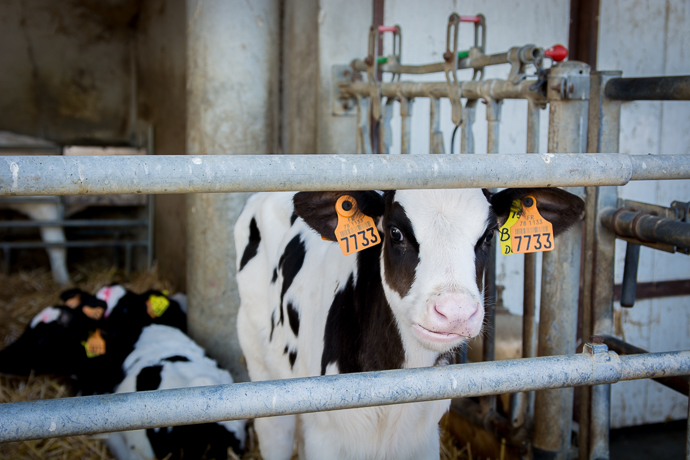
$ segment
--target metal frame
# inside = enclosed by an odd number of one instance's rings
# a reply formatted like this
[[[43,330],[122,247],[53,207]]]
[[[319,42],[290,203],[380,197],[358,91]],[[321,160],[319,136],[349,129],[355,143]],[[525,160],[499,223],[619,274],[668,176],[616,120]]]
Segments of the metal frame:
[[[607,383],[633,379],[677,376],[690,373],[690,351],[618,356],[603,345],[588,344],[582,354],[414,369],[409,369],[201,387],[1,404],[0,409],[0,442],[129,430],[323,411],[496,394],[510,392],[538,390]]]
[[[354,71],[393,72],[392,82],[338,78],[336,106],[349,107],[351,98],[357,103],[357,151],[370,153],[371,113],[379,123],[379,152],[388,152],[389,109],[397,97],[403,117],[402,151],[410,154],[410,120],[413,98],[429,97],[433,105],[430,115],[430,153],[442,153],[437,105],[440,98],[466,99],[459,121],[457,106],[453,118],[461,129],[461,153],[474,153],[471,131],[477,99],[487,102],[488,152],[494,155],[324,155],[100,157],[6,157],[0,158],[0,196],[144,193],[148,194],[298,190],[344,190],[485,187],[587,186],[573,191],[586,196],[583,274],[583,336],[612,334],[613,267],[615,235],[599,217],[617,204],[616,186],[633,180],[690,179],[690,155],[629,156],[618,153],[620,102],[613,97],[630,99],[669,96],[668,87],[687,84],[687,77],[648,79],[643,91],[616,72],[593,72],[581,63],[569,62],[553,66],[547,75],[539,68],[537,83],[525,80],[524,64],[539,64],[544,53],[533,45],[486,57],[477,48],[460,60],[455,42],[447,62],[422,66],[403,66],[398,55],[388,63],[352,61]],[[535,257],[525,256],[525,297],[523,323],[523,358],[519,360],[241,384],[212,387],[0,405],[0,441],[113,431],[472,396],[484,396],[477,419],[518,440],[534,424],[533,458],[570,458],[572,388],[583,385],[579,454],[581,459],[609,458],[610,384],[620,380],[677,376],[690,374],[690,351],[619,356],[598,343],[586,343],[583,355],[567,355],[574,351],[581,237],[573,231],[554,253],[544,258],[543,279],[556,278],[569,289],[553,289],[543,282],[539,355],[559,355],[537,358],[534,306]],[[501,101],[510,98],[528,100],[528,152],[538,152],[539,109],[550,104],[549,155],[499,155],[498,148]],[[421,82],[395,81],[403,73],[455,72],[458,68],[474,68],[478,77],[485,66],[507,62],[514,65],[508,80]],[[495,416],[493,394],[521,392],[514,399],[509,422]],[[493,360],[493,336],[488,336],[484,359]],[[489,296],[495,287],[491,271],[485,275]],[[681,88],[672,97],[686,99],[686,90]],[[389,98],[383,111],[380,104],[382,97]]]

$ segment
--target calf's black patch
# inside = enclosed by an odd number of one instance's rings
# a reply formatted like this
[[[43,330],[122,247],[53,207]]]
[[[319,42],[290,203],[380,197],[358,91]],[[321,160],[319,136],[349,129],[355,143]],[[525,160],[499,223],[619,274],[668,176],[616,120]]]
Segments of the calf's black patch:
[[[303,265],[306,252],[304,243],[301,239],[299,233],[288,243],[279,261],[278,265],[283,277],[280,300],[280,315],[279,324],[284,324],[283,300],[285,294],[290,287],[296,276],[299,272]]]
[[[297,352],[295,351],[290,351],[289,354],[289,359],[291,367],[291,370],[294,366],[296,360],[297,354]]]
[[[179,355],[173,355],[175,356],[168,357],[163,359],[163,361],[172,362],[188,362],[190,361],[187,357]]]
[[[147,429],[146,434],[157,459],[207,459],[228,460],[227,450],[229,446],[236,453],[241,454],[240,443],[235,434],[226,430],[222,425],[215,423],[205,423],[207,424],[180,426],[169,428]]]
[[[261,240],[261,237],[255,218],[252,218],[250,224],[249,229],[250,231],[249,240],[244,250],[242,258],[241,258],[239,270],[241,271],[248,262],[257,254],[259,245]]]
[[[163,366],[161,364],[142,368],[136,379],[136,391],[150,391],[158,389],[161,383],[161,374]]]
[[[295,336],[298,336],[300,323],[299,312],[296,310],[291,302],[288,302],[287,309],[289,323],[292,330]]]
[[[404,351],[399,331],[392,311],[384,295],[379,268],[380,245],[357,253],[358,277],[357,284],[351,274],[344,288],[337,292],[329,309],[324,335],[324,349],[321,361],[321,374],[325,376],[327,365],[336,363],[340,373],[362,372],[401,368],[404,362]]]
[[[420,262],[419,247],[412,225],[404,209],[399,203],[394,201],[395,192],[384,192],[384,200],[386,204],[386,210],[383,217],[384,239],[383,260],[387,285],[403,298],[408,294],[415,279],[416,269]],[[403,241],[399,243],[393,241],[390,235],[392,227],[396,228],[403,234]]]

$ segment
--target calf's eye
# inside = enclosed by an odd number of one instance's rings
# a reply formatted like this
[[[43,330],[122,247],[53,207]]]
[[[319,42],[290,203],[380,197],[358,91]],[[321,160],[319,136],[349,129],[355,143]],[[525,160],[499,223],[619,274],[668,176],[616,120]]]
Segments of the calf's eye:
[[[487,244],[489,244],[492,240],[494,236],[494,232],[493,230],[489,232],[488,231],[487,236],[486,234],[484,242]]]
[[[396,227],[391,227],[390,230],[390,235],[392,242],[397,243],[401,243],[404,239],[401,231]]]

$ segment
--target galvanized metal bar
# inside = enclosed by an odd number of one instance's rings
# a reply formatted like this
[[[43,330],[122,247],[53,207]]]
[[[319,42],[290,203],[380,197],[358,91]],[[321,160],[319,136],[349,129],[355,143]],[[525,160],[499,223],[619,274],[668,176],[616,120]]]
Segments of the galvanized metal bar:
[[[554,250],[543,254],[538,351],[539,356],[560,355],[575,352],[578,314],[576,307],[578,303],[582,228],[576,225],[559,237],[559,244]],[[549,112],[549,129],[548,150],[555,152],[586,152],[588,95],[583,99],[567,100],[560,90],[564,81],[589,76],[589,65],[575,61],[566,61],[551,68],[548,82]],[[535,395],[535,417],[533,451],[535,459],[546,458],[557,460],[567,460],[571,447],[571,434],[574,393],[572,389],[540,391]],[[583,196],[584,190],[574,187],[570,192]],[[576,88],[579,93],[583,88]]]
[[[601,215],[601,222],[608,229],[613,231],[619,236],[637,239],[643,242],[657,242],[672,245],[684,249],[690,249],[690,223],[650,215],[646,213],[626,210],[607,209]]]
[[[97,433],[282,415],[486,395],[500,393],[605,383],[649,377],[690,374],[690,351],[659,353],[618,357],[615,353],[604,351],[594,353],[436,367],[338,375],[169,390],[164,390],[4,404],[0,405],[0,442]]]
[[[591,298],[591,331],[598,335],[612,334],[613,328],[613,293],[615,258],[615,235],[609,230],[603,227],[598,217],[601,210],[616,206],[618,196],[617,187],[597,187],[594,194],[590,191],[590,198],[595,198],[595,209],[586,215],[586,226],[588,220],[594,219],[593,256],[591,260],[592,266],[584,269],[591,271],[591,291],[584,294]],[[590,80],[590,106],[589,111],[587,153],[593,153],[604,149],[615,152],[619,152],[620,115],[621,103],[606,97],[603,91],[608,80],[622,76],[620,71],[599,71],[592,74]],[[588,396],[586,391],[581,403],[589,406],[589,420],[584,420],[588,428],[589,446],[580,446],[587,454],[587,459],[592,460],[609,458],[610,404],[611,385],[599,385],[591,388]],[[580,430],[587,429],[581,421]]]
[[[644,354],[649,353],[647,350],[640,348],[618,339],[612,336],[602,336],[604,340],[604,343],[610,350],[615,352],[620,355],[639,354]],[[689,395],[690,385],[687,377],[662,377],[653,379],[655,381],[682,394],[687,397]]]
[[[478,81],[463,81],[458,83],[461,84],[461,98],[478,99],[491,98],[499,100],[506,99],[522,99],[531,98],[537,101],[546,102],[545,98],[536,90],[529,89],[535,83],[531,80],[524,80],[516,84],[505,80],[491,79]],[[404,97],[408,98],[425,97],[447,98],[449,94],[448,84],[444,82],[415,82],[404,81],[400,82],[380,82],[381,93],[382,97]],[[359,82],[340,82],[339,87],[342,96],[369,98],[371,92],[370,84]]]
[[[536,253],[528,253],[524,255],[523,306],[522,333],[522,358],[531,358],[536,356],[537,329],[536,322]],[[515,427],[522,427],[532,422],[534,407],[534,392],[524,392],[514,395],[511,408],[511,424]],[[540,105],[528,99],[526,153],[539,153]]]
[[[672,158],[664,159],[668,155],[649,155],[631,155],[630,158],[634,172],[630,180],[665,180],[686,179],[690,173],[690,163],[686,163],[683,159],[673,156],[668,156]]]
[[[76,157],[38,157],[32,156],[0,157],[0,195],[81,195],[135,193],[149,194],[299,190],[346,190],[505,187],[533,187],[589,185],[625,185],[635,172],[631,167],[630,157],[623,154],[601,154],[581,155],[559,154],[525,155],[352,155],[223,155]],[[674,164],[688,164],[686,178],[690,178],[690,155],[663,155],[661,159]]]
[[[655,77],[633,78],[614,78],[609,80],[606,85],[604,93],[609,98],[617,100],[690,100],[690,76],[671,76]]]

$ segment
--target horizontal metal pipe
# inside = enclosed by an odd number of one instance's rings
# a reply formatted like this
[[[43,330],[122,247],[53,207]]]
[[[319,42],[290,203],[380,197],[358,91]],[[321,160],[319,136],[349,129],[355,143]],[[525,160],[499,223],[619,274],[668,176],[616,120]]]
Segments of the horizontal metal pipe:
[[[107,247],[145,246],[149,243],[146,241],[121,241],[106,240],[102,241],[75,241],[53,242],[0,242],[0,248],[5,249],[33,249],[56,248],[84,248]]]
[[[631,155],[630,158],[632,164],[633,174],[630,180],[648,180],[671,179],[687,179],[690,175],[690,162],[687,161],[687,155]]]
[[[17,156],[0,157],[0,196],[29,195],[165,194],[174,193],[245,192],[258,191],[408,189],[471,188],[625,185],[631,178],[666,179],[669,163],[685,174],[672,173],[673,179],[690,178],[690,155],[661,155],[646,164],[634,161],[635,157],[622,154],[458,155],[304,155],[94,156],[65,157]],[[636,168],[646,168],[642,175]]]
[[[537,90],[529,89],[535,81],[525,80],[517,84],[504,80],[483,80],[479,81],[463,81],[461,87],[461,97],[469,99],[492,99],[496,100],[511,99],[530,99],[540,102],[546,102],[545,97]],[[429,97],[448,98],[450,85],[445,82],[415,82],[404,81],[400,82],[388,82],[380,83],[382,97],[397,97],[401,95],[406,98]],[[369,97],[372,93],[371,84],[360,82],[354,83],[340,83],[339,89],[342,95],[354,97]]]
[[[593,353],[413,369],[408,369],[202,387],[14,403],[0,404],[0,442],[202,423],[414,402],[599,384],[631,379],[690,374],[690,351],[647,354],[620,357],[611,351]],[[636,360],[640,355],[645,361]]]
[[[33,221],[29,220],[15,221],[6,221],[0,222],[0,228],[15,228],[38,227],[54,226],[69,227],[125,227],[146,226],[149,222],[145,220],[84,220],[69,220]]]
[[[622,100],[690,100],[690,76],[684,76],[647,77],[643,78],[615,78],[608,81],[605,88],[605,95],[611,99]]]
[[[642,242],[663,243],[672,245],[682,249],[690,249],[690,223],[664,218],[630,210],[607,209],[602,213],[601,218],[602,225],[622,237],[633,238]]]
[[[603,335],[604,343],[608,346],[610,350],[615,352],[621,355],[650,353],[648,351],[630,344],[611,336]],[[653,379],[653,380],[678,392],[686,396],[689,396],[690,384],[687,377],[662,377]]]
[[[525,64],[534,62],[536,58],[540,57],[543,53],[543,49],[532,45],[527,45],[523,47],[516,47],[507,52],[458,59],[457,64],[457,69],[479,69],[489,66],[509,63],[509,55],[512,51],[518,59]],[[445,62],[438,62],[436,63],[417,65],[409,65],[386,63],[378,65],[378,71],[385,72],[407,74],[427,74],[431,73],[444,72],[445,66]],[[356,59],[351,62],[350,66],[355,70],[363,72],[367,72],[367,66],[364,60]]]

